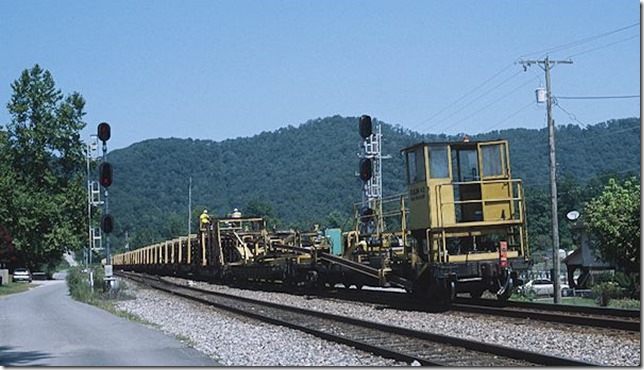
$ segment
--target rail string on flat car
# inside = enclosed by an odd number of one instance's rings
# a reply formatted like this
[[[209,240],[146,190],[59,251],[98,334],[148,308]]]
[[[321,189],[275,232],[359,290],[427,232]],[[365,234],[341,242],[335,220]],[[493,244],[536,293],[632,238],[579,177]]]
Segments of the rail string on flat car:
[[[183,277],[214,282],[266,282],[315,289],[339,284],[361,286],[398,287],[431,303],[443,303],[452,301],[457,293],[468,293],[473,297],[480,297],[486,290],[506,301],[515,286],[520,285],[519,272],[528,270],[530,263],[526,227],[524,190],[521,180],[511,176],[508,140],[469,141],[422,142],[402,149],[407,192],[383,198],[380,183],[372,176],[381,174],[380,149],[380,130],[373,134],[371,118],[365,115],[360,118],[359,126],[363,144],[359,168],[365,191],[362,201],[353,205],[354,222],[350,230],[330,229],[307,232],[270,230],[262,217],[244,217],[238,211],[226,217],[217,217],[207,226],[192,234],[112,256],[113,269]]]

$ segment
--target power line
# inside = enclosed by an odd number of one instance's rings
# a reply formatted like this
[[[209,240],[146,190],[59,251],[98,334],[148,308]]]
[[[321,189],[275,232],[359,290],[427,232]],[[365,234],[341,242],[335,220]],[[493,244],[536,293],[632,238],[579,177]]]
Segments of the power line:
[[[473,112],[452,125],[451,124],[451,128],[455,127],[461,124],[466,120],[481,112],[490,107],[500,102],[509,96],[516,91],[520,89],[533,81],[537,78],[535,77],[510,91],[499,98],[494,100],[493,102]],[[522,110],[528,107],[525,107],[520,109]]]
[[[546,49],[522,55],[522,57],[541,53],[554,52],[568,49],[580,45],[639,26],[641,22],[636,22],[627,26],[599,34],[587,37],[574,41]],[[410,127],[411,130],[424,126],[458,104],[496,78],[512,66],[512,63],[507,65],[477,86],[460,97],[444,108],[438,111],[429,117]],[[498,88],[506,82],[517,75],[514,75],[509,78],[475,99],[459,107],[452,113],[446,117],[426,127],[427,131],[452,117],[482,98],[488,93]],[[570,57],[587,53],[607,47],[617,43],[629,40],[638,36],[634,36],[629,38],[617,41],[612,43],[571,55]]]
[[[568,56],[568,58],[570,58],[598,50],[603,49],[610,46],[623,42],[639,37],[639,35],[635,35],[624,39],[618,40],[614,42],[601,46],[584,51]]]
[[[641,23],[637,22],[636,23],[614,30],[603,33],[597,35],[591,36],[578,40],[561,45],[546,49],[522,55],[524,57],[531,55],[546,53],[550,53],[563,50],[595,40],[613,34],[635,27]]]
[[[534,104],[534,103],[535,102],[531,101],[529,103],[518,110],[512,113],[511,114],[500,121],[484,129],[484,131],[488,131],[493,128],[497,127],[506,121],[522,112],[523,111]]]
[[[569,112],[560,105],[556,99],[555,100],[555,105],[569,116],[569,118],[580,124],[583,128],[587,128],[587,125],[578,120],[574,114]]]
[[[422,125],[423,125],[437,117],[463,100],[484,86],[511,67],[512,67],[513,63],[510,63],[480,84],[447,106],[428,118],[415,125],[410,128],[414,129]],[[432,125],[426,129],[429,129],[435,125]],[[461,107],[462,110],[467,105]]]
[[[466,108],[470,106],[481,99],[489,95],[489,93],[499,88],[503,85],[517,76],[522,72],[518,70],[516,73],[509,77],[490,89],[484,92],[473,100],[472,100],[465,104],[461,106],[454,112],[450,115],[427,127],[426,130],[430,129],[461,112]]]
[[[556,99],[623,99],[636,98],[640,98],[640,95],[623,95],[619,96],[595,96],[575,97],[568,97],[556,96]]]
[[[590,137],[586,137],[585,140],[594,140],[611,136],[621,133],[634,130],[639,130],[641,126],[634,126],[624,129],[615,131],[611,131],[607,133],[600,135],[595,134]],[[578,143],[579,138],[573,137],[568,138],[563,138],[559,139],[557,143],[558,143],[559,147],[564,146],[568,144],[574,143]],[[531,147],[536,149],[540,149],[545,147],[549,144],[545,143],[539,142],[532,145]],[[590,130],[592,127],[585,127],[584,130]]]
[[[619,174],[623,174],[631,172],[634,172],[639,173],[641,169],[641,166],[636,166],[638,167],[633,167],[625,169],[619,170],[610,170],[610,173]],[[544,182],[540,182],[538,183],[529,183],[531,184],[524,183],[523,187],[526,188],[544,187],[545,186],[549,184]],[[595,177],[598,177],[599,174],[596,174]],[[588,178],[585,180],[589,180],[592,178]]]

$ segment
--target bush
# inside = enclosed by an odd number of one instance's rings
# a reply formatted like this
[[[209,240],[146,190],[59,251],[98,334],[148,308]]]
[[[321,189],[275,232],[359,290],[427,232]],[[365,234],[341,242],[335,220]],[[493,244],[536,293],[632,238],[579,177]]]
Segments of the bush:
[[[639,280],[639,276],[632,274],[628,274],[621,272],[616,272],[613,281],[617,283],[622,289],[625,297],[636,298],[640,297]]]
[[[94,277],[93,278],[94,283],[92,287],[90,284],[89,277],[89,273],[77,265],[76,267],[69,268],[66,280],[67,280],[68,287],[70,294],[74,299],[85,302],[90,303],[94,302],[96,298],[95,290],[101,290],[101,286],[99,285],[103,279],[103,273],[102,269],[92,268]]]
[[[610,299],[622,298],[622,291],[618,284],[609,281],[607,282],[603,282],[594,286],[592,289],[593,296],[598,304],[601,306],[608,306]]]

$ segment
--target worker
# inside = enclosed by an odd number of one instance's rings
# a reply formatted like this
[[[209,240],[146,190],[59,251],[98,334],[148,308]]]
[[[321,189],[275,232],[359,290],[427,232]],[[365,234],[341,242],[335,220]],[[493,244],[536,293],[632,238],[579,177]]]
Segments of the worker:
[[[209,228],[211,221],[210,215],[209,215],[207,210],[204,210],[202,214],[200,216],[200,229],[202,230],[206,230]]]
[[[241,218],[242,215],[240,211],[236,208],[235,208],[231,216],[233,218]]]

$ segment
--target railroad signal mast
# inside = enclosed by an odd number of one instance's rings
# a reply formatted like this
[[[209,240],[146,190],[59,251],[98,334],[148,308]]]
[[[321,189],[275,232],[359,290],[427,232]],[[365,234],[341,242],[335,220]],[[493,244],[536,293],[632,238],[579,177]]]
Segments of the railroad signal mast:
[[[109,186],[111,186],[113,179],[113,171],[111,163],[107,162],[106,158],[107,152],[107,142],[111,136],[111,129],[109,123],[103,122],[98,125],[98,137],[102,142],[102,162],[99,167],[99,183],[104,189],[104,211],[100,221],[102,233],[106,235],[106,254],[105,277],[106,279],[112,279],[112,268],[110,252],[109,234],[113,231],[114,225],[114,221],[113,216],[109,214],[108,191]]]
[[[359,119],[359,133],[363,140],[360,147],[360,152],[359,171],[358,175],[363,182],[362,206],[361,216],[366,216],[370,217],[375,214],[376,216],[375,230],[369,230],[369,227],[365,227],[365,232],[372,233],[380,233],[384,227],[382,217],[382,160],[390,158],[390,156],[382,156],[382,141],[381,126],[379,123],[374,134],[372,118],[368,115],[362,115]]]
[[[90,266],[92,263],[92,258],[93,252],[102,250],[102,237],[100,227],[94,227],[92,220],[92,207],[97,207],[103,205],[104,203],[101,199],[99,182],[91,179],[90,172],[90,163],[98,159],[98,140],[96,135],[91,135],[92,141],[87,144],[86,153],[87,175],[88,217],[88,228],[89,244],[86,259],[86,266]]]

